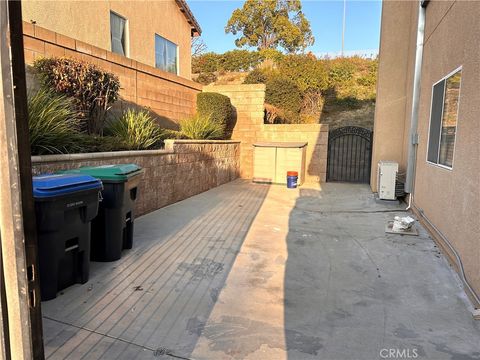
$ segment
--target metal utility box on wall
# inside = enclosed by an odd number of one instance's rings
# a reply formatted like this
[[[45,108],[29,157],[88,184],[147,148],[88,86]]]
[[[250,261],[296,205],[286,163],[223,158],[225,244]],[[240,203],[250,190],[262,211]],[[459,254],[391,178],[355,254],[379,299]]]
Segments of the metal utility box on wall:
[[[253,182],[287,184],[287,171],[298,171],[298,184],[300,185],[304,182],[305,176],[305,158],[307,142],[264,142],[253,144],[254,148]]]
[[[396,179],[398,171],[398,163],[391,161],[380,161],[378,164],[378,191],[379,199],[388,200],[396,200]]]

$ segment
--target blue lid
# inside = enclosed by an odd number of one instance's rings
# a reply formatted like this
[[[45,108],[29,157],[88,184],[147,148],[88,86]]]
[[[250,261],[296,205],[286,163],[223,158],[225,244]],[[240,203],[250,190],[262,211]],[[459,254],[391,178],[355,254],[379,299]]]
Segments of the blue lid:
[[[86,190],[102,189],[102,181],[88,175],[78,174],[49,174],[47,175],[33,176],[33,194],[35,198],[47,198],[62,195],[73,193]]]

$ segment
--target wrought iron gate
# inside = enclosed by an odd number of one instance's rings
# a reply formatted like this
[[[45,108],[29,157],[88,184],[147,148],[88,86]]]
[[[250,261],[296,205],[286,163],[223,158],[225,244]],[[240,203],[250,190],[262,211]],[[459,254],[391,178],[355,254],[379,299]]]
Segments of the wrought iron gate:
[[[348,126],[329,131],[327,172],[327,181],[362,183],[370,183],[372,139],[373,132],[371,130],[354,126]]]

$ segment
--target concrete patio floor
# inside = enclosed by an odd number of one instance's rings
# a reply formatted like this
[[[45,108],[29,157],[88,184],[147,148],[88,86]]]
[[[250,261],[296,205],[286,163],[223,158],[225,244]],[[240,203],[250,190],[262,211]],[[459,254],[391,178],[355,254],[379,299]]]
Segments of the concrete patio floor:
[[[455,275],[424,229],[419,228],[419,237],[384,234],[385,222],[402,211],[402,206],[376,204],[367,185],[324,184],[321,189],[304,187],[290,191],[282,186],[260,185],[238,180],[136,219],[134,250],[126,251],[121,261],[109,263],[92,263],[90,282],[66,289],[54,300],[42,303],[46,356],[52,359],[261,359],[289,360],[330,359],[334,360],[398,358],[441,359],[480,359],[480,323],[473,320],[464,294]],[[396,357],[391,356],[390,349],[398,350]]]

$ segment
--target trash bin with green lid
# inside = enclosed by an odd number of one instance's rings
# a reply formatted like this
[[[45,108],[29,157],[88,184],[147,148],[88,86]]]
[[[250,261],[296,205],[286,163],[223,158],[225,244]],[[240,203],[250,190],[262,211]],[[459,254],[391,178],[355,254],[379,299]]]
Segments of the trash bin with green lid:
[[[134,214],[134,210],[135,202],[138,196],[138,188],[142,172],[142,168],[135,164],[116,164],[91,167],[83,167],[65,172],[87,174],[101,180],[105,189],[102,192],[103,199],[100,204],[99,214],[92,223],[91,246],[91,260],[96,261],[114,261],[121,258],[122,249],[131,249],[133,244]]]

